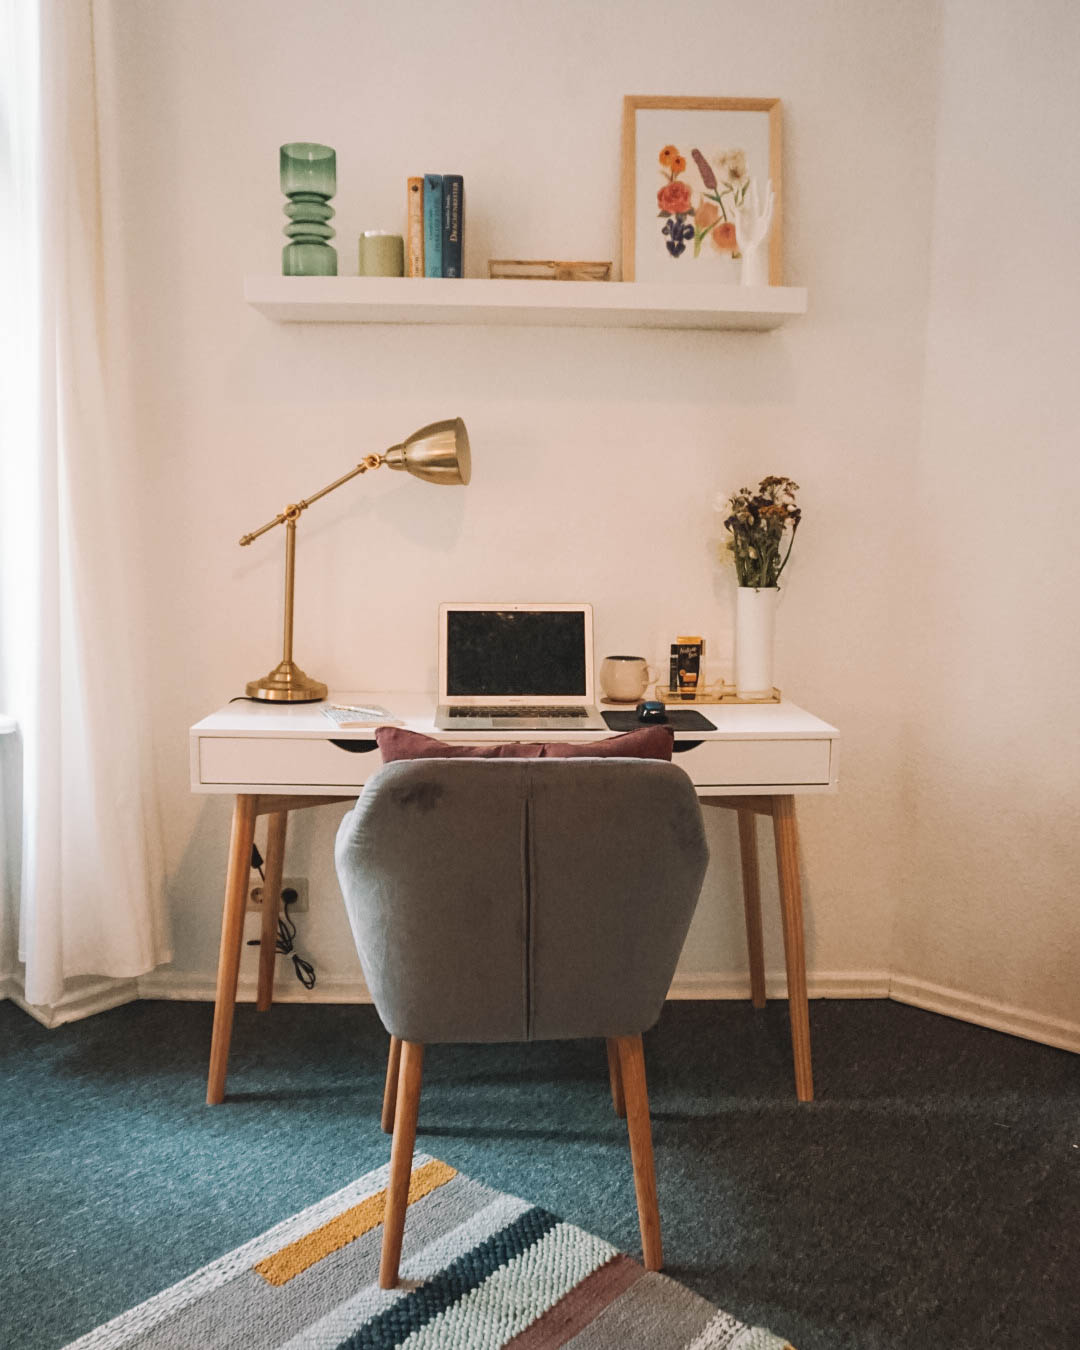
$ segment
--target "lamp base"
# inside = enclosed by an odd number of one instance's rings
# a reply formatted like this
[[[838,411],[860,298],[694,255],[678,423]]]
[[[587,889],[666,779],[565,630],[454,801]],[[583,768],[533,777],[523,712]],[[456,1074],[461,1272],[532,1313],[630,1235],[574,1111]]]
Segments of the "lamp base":
[[[253,699],[272,702],[308,702],[321,701],[327,697],[328,690],[325,684],[309,677],[293,661],[282,661],[267,675],[260,680],[249,682],[246,686],[246,696]]]

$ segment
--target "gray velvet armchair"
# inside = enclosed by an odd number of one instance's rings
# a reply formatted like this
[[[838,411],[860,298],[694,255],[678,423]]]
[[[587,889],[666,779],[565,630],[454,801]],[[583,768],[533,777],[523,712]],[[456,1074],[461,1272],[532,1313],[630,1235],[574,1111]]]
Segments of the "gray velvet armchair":
[[[412,760],[388,764],[374,777],[340,827],[335,848],[338,873],[368,986],[392,1039],[382,1126],[394,1131],[379,1283],[386,1289],[396,1285],[419,1102],[425,1044],[604,1037],[616,1110],[627,1117],[645,1265],[659,1270],[662,1256],[641,1034],[657,1021],[697,902],[708,858],[699,805],[688,775],[673,765],[655,761],[586,758],[546,760]]]

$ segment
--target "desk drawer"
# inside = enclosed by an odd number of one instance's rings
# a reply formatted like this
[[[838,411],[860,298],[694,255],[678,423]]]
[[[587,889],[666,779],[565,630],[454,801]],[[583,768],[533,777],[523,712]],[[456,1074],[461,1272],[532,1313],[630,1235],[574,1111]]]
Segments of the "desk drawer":
[[[361,785],[378,770],[382,762],[373,739],[351,743],[366,748],[355,751],[344,749],[326,739],[243,737],[201,737],[199,741],[199,782],[205,784],[349,787]]]
[[[721,786],[740,787],[829,784],[830,778],[831,742],[826,739],[779,739],[775,740],[732,740],[699,742],[692,748],[680,752],[680,742],[676,741],[674,762],[686,771],[696,786]]]
[[[383,763],[373,740],[351,742],[363,749],[346,750],[324,738],[199,737],[198,782],[205,785],[217,784],[294,787],[361,787]],[[824,739],[701,741],[684,751],[676,741],[674,762],[686,771],[696,786],[743,788],[771,786],[827,785],[830,781],[831,741]]]

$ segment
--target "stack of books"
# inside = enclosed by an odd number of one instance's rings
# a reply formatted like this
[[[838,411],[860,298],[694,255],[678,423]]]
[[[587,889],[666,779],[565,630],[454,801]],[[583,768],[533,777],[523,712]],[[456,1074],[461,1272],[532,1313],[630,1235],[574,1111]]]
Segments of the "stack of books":
[[[461,175],[426,174],[422,177],[410,177],[407,184],[408,222],[406,249],[406,270],[409,277],[436,277],[459,278],[463,276],[464,186]]]

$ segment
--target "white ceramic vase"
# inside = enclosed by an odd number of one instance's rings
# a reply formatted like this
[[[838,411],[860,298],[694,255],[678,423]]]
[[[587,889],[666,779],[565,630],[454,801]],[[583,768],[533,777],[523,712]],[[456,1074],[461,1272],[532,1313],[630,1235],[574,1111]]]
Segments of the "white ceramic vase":
[[[765,286],[769,285],[768,268],[768,254],[767,247],[763,242],[745,246],[741,251],[742,255],[740,274],[740,284],[744,286]]]
[[[737,590],[735,625],[734,668],[736,691],[739,698],[764,699],[771,697],[774,685],[773,661],[775,614],[779,596],[779,587],[747,587],[739,586]]]

